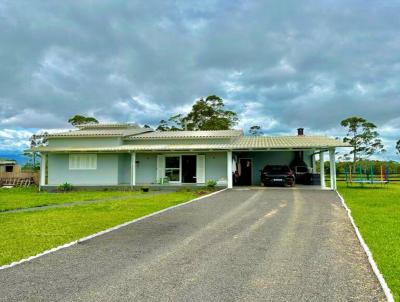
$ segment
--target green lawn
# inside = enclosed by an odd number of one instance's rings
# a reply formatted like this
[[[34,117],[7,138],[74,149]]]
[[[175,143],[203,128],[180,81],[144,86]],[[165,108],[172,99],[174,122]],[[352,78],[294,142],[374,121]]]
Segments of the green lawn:
[[[94,200],[112,199],[114,198],[135,196],[142,193],[138,191],[76,191],[64,193],[37,192],[37,188],[33,187],[28,188],[22,188],[4,189],[0,188],[0,212],[9,210],[27,208],[37,207],[56,204],[61,204],[85,201]]]
[[[37,254],[46,250],[78,239],[111,227],[168,207],[182,203],[209,192],[205,191],[180,191],[182,192],[162,193],[155,195],[147,195],[143,192],[141,196],[119,200],[77,205],[59,208],[50,208],[34,211],[15,213],[0,213],[0,265],[2,265]],[[73,199],[62,199],[67,201],[80,199],[80,193],[85,199],[91,194],[95,195],[110,192],[73,192]],[[64,198],[64,193],[53,193],[48,196],[50,203],[61,203],[52,199]],[[25,197],[34,200],[43,194],[25,190]],[[129,194],[126,192],[111,192],[115,194]],[[21,191],[15,190],[16,195],[22,195]],[[8,191],[8,196],[14,191]],[[24,201],[16,198],[20,203]]]
[[[378,266],[389,286],[394,296],[396,301],[400,301],[400,183],[385,186],[375,185],[364,185],[364,187],[356,185],[347,188],[345,183],[338,183],[338,189],[352,212],[353,217],[364,239],[369,247]]]

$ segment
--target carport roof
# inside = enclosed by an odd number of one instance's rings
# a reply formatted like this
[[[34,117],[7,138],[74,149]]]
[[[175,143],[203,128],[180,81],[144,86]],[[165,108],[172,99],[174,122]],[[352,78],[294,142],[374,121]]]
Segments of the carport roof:
[[[340,141],[340,140],[331,138],[326,136],[243,136],[233,143],[235,149],[238,148],[262,149],[269,148],[277,149],[294,148],[315,148],[338,147],[349,147],[349,145]]]
[[[287,150],[297,149],[325,149],[337,147],[349,147],[349,145],[338,140],[325,136],[281,136],[277,137],[267,136],[253,136],[249,137],[241,136],[228,142],[215,142],[211,139],[205,142],[201,141],[191,143],[187,143],[183,139],[181,143],[176,141],[166,142],[162,144],[151,144],[143,140],[139,143],[129,144],[110,147],[58,147],[52,147],[48,146],[35,148],[34,151],[49,152],[118,152],[141,151],[183,151],[206,150],[280,150],[289,149]]]

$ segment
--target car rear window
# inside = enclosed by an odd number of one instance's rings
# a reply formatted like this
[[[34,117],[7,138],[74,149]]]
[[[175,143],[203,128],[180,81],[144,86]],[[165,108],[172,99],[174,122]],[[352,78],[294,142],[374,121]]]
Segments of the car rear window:
[[[267,166],[264,168],[264,172],[265,171],[273,173],[286,173],[290,171],[289,167],[287,166]]]

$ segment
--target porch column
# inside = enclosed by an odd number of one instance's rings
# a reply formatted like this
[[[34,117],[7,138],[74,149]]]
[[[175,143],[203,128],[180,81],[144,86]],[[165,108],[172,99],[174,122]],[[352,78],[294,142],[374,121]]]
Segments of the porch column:
[[[46,183],[46,166],[47,154],[42,153],[41,155],[40,170],[40,187],[44,186]]]
[[[331,149],[329,150],[330,164],[330,181],[331,185],[330,186],[332,190],[336,190],[337,187],[336,182],[336,173],[335,156],[335,149]]]
[[[232,188],[233,186],[232,169],[232,151],[228,151],[227,154],[227,186],[228,188]]]
[[[315,155],[316,157],[315,150],[313,150],[314,154],[312,156],[312,173],[315,174],[317,173],[316,160]]]
[[[136,184],[136,154],[137,153],[133,152],[131,154],[131,186],[135,186]]]
[[[321,185],[321,189],[325,189],[326,188],[325,179],[324,161],[324,153],[322,150],[319,154],[320,158],[320,175]]]

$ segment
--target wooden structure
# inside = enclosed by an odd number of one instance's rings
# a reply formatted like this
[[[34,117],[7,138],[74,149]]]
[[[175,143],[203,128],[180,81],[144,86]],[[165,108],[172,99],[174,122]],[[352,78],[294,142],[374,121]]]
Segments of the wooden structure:
[[[39,176],[38,172],[34,171],[32,172],[0,172],[0,187],[3,186],[24,187],[35,184],[37,185],[39,182]]]
[[[31,185],[32,183],[33,185],[33,179],[31,178],[3,178],[5,179],[0,179],[0,182],[1,186],[5,186],[20,187],[26,187]]]
[[[5,173],[3,172],[12,173],[16,173],[21,172],[21,168],[17,163],[15,160],[4,159],[0,159],[0,173]]]

